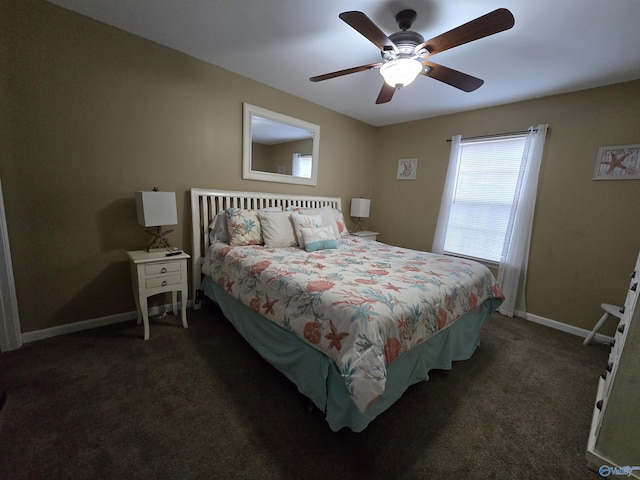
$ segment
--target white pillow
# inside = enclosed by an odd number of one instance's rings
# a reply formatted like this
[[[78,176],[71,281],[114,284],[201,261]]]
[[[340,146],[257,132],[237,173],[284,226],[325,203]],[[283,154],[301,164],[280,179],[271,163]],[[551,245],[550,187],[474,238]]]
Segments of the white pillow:
[[[209,226],[210,232],[209,231],[210,243],[220,242],[225,243],[229,243],[229,233],[228,229],[226,213],[223,211],[219,211],[214,217],[212,221]]]
[[[323,226],[322,221],[322,217],[319,215],[305,215],[293,213],[290,216],[294,229],[298,244],[303,249],[305,245],[304,238],[300,229],[304,227],[305,228],[315,228]]]
[[[262,234],[265,246],[271,248],[298,246],[298,244],[290,217],[289,212],[277,211],[264,211],[264,209],[258,212],[262,230]]]
[[[322,219],[322,226],[331,226],[334,232],[336,238],[340,238],[341,236],[332,207],[327,205],[327,206],[321,208],[313,209],[304,209],[300,210],[300,213],[306,215],[320,215]]]

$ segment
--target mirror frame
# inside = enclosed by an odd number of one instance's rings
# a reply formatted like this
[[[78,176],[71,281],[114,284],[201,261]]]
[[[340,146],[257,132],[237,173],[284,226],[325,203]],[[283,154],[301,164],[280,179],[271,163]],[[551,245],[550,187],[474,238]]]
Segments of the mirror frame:
[[[243,102],[243,179],[304,185],[311,186],[317,186],[317,175],[319,159],[320,126]],[[311,178],[296,177],[289,175],[253,170],[251,157],[252,149],[252,123],[251,121],[253,116],[261,117],[271,121],[306,130],[312,133],[313,146],[312,149],[312,167]]]

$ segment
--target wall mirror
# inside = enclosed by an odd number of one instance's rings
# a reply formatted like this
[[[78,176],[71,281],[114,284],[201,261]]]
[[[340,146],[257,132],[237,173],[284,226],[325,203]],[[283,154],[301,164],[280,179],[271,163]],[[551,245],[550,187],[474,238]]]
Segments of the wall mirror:
[[[288,183],[316,186],[317,182],[319,140],[320,126],[245,103],[243,103],[243,179]]]

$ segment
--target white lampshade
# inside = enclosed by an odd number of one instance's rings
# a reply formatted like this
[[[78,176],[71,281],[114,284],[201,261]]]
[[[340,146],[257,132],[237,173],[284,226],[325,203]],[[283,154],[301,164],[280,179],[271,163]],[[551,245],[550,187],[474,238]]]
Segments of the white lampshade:
[[[138,223],[146,227],[155,226],[174,225],[178,224],[175,192],[146,191],[148,192],[137,191],[135,194]]]
[[[408,85],[415,80],[418,74],[422,71],[423,67],[421,63],[415,59],[403,58],[399,58],[386,63],[380,68],[380,72],[387,84],[393,87],[402,87]]]
[[[350,217],[369,217],[370,207],[370,199],[358,198],[353,198],[351,201],[351,206]]]

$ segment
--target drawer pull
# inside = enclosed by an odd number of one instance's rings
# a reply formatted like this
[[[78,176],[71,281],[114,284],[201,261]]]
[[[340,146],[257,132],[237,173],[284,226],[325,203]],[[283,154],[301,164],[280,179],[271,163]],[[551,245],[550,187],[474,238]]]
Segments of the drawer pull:
[[[164,280],[161,285],[162,286],[166,286],[167,285],[167,281],[165,280]]]
[[[167,271],[166,267],[164,267],[161,269],[161,273],[166,273]]]
[[[637,289],[638,282],[637,284],[637,282],[635,283],[631,286],[631,290],[635,292]]]
[[[608,363],[608,364],[606,368],[607,371],[610,372],[613,370],[613,364],[614,366],[613,362],[612,362]]]
[[[623,324],[619,326],[617,330],[619,333],[623,334],[625,330],[625,324]]]
[[[613,349],[615,345],[616,342],[615,339],[613,340],[611,340],[609,344],[611,349]]]
[[[608,373],[606,370],[602,372],[601,377],[604,380],[606,380]]]
[[[624,314],[625,310],[626,307],[624,306],[622,306],[619,311],[620,311],[621,314]]]
[[[631,275],[631,279],[634,279],[636,275],[636,271],[634,270]]]
[[[603,405],[603,401],[601,400],[599,400],[596,404],[597,409],[600,410],[601,410]]]

